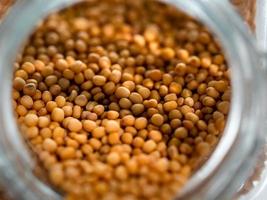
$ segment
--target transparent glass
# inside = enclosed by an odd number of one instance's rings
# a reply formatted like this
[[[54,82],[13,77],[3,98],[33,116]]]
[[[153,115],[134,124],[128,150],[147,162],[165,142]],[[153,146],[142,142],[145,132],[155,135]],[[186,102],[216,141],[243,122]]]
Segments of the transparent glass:
[[[266,84],[266,72],[264,58],[264,54],[259,50],[254,38],[234,10],[229,2],[224,0],[215,0],[211,1],[201,0],[195,1],[173,0],[164,1],[179,8],[205,23],[217,36],[221,42],[231,67],[233,92],[228,120],[223,136],[210,158],[192,177],[177,198],[184,199],[231,199],[248,177],[256,162],[258,151],[264,143],[266,126],[265,121],[267,112],[266,99],[267,95]],[[53,1],[19,0],[10,10],[0,26],[0,120],[0,178],[9,194],[14,198],[31,200],[42,199],[59,199],[63,198],[35,176],[33,172],[35,165],[34,160],[24,144],[13,117],[11,101],[11,94],[13,63],[17,53],[37,23],[50,13],[74,3],[74,0],[61,0]]]

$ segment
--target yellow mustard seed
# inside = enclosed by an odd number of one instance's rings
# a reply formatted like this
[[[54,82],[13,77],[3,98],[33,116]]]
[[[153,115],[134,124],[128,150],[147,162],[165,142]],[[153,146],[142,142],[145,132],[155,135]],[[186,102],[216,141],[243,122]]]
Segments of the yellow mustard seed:
[[[82,124],[78,119],[74,118],[70,118],[70,120],[68,122],[67,126],[69,130],[75,132],[79,132],[82,128]]]
[[[164,122],[164,117],[162,115],[158,114],[154,114],[151,118],[151,122],[155,125],[157,126],[161,126]]]
[[[51,119],[54,121],[58,122],[62,122],[64,119],[64,113],[63,109],[59,108],[54,108],[51,114]]]
[[[219,44],[206,27],[191,17],[167,5],[154,1],[144,2],[144,0],[130,1],[125,4],[111,0],[104,0],[100,2],[81,3],[47,17],[39,28],[35,30],[14,64],[14,73],[12,93],[12,103],[19,128],[33,152],[37,156],[53,187],[61,191],[66,199],[140,199],[172,199],[176,192],[182,188],[193,173],[212,151],[219,140],[226,124],[231,101],[231,72]]]
[[[129,97],[130,93],[129,89],[125,87],[121,87],[123,86],[119,87],[116,89],[115,95],[119,98],[125,98]]]
[[[145,142],[143,146],[143,148],[142,148],[145,153],[150,153],[155,150],[157,145],[156,144],[153,140],[149,140]]]

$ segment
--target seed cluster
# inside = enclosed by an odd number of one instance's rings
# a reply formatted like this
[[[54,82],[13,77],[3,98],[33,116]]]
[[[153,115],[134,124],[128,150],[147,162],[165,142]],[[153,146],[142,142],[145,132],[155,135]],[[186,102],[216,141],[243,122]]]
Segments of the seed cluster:
[[[102,199],[108,200],[115,199],[140,200],[145,199],[160,200],[171,199],[186,182],[193,172],[209,154],[223,131],[229,107],[230,95],[229,71],[220,47],[210,33],[203,25],[181,12],[170,6],[150,0],[125,1],[121,0],[92,0],[49,16],[35,31],[15,64],[13,87],[13,101],[15,113],[22,133],[46,170],[50,181],[58,190],[66,194],[66,199]]]

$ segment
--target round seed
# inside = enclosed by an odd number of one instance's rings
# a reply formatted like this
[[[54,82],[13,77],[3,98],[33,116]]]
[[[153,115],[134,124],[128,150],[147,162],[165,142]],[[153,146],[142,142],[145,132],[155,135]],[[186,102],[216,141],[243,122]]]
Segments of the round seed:
[[[79,132],[82,128],[82,124],[79,120],[74,118],[70,118],[67,125],[68,129],[73,132]]]
[[[162,115],[158,114],[154,114],[151,118],[151,122],[155,125],[157,126],[161,126],[164,122],[164,117]]]
[[[116,98],[125,98],[129,97],[130,93],[129,89],[125,87],[121,87],[123,86],[119,87],[116,89],[115,95],[118,97]]]
[[[51,116],[52,120],[58,122],[62,122],[64,119],[64,113],[63,109],[59,108],[54,108],[51,114]]]
[[[155,150],[157,145],[156,144],[153,140],[149,140],[145,142],[143,146],[143,148],[142,148],[145,153],[150,153]]]
[[[106,81],[106,77],[99,75],[95,75],[92,80],[95,85],[97,86],[101,86],[105,85]]]

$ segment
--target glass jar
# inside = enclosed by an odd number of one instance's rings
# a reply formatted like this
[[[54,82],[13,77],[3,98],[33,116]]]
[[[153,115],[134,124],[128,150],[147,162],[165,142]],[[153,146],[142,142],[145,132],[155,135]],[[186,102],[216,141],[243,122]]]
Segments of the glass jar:
[[[257,45],[255,39],[229,2],[225,0],[217,0],[209,1],[203,0],[195,1],[173,0],[164,0],[186,12],[210,27],[221,42],[231,67],[233,92],[231,102],[231,109],[223,136],[209,159],[192,177],[177,197],[181,199],[231,199],[243,185],[254,169],[258,159],[258,154],[265,142],[265,131],[267,127],[265,122],[267,113],[267,90],[265,86],[267,82],[266,75],[266,55],[264,50],[267,44],[265,28],[260,26],[266,22],[262,12],[256,14],[257,22],[256,31],[259,43]],[[32,200],[39,199],[60,199],[63,198],[34,175],[35,162],[19,134],[13,114],[11,101],[12,77],[12,65],[17,53],[38,22],[50,13],[74,3],[73,0],[42,1],[30,0],[20,0],[15,3],[5,17],[0,27],[0,108],[0,179],[4,187],[12,198]],[[240,198],[251,199],[256,197],[257,193],[253,192]],[[259,9],[267,8],[263,1],[258,1]]]

